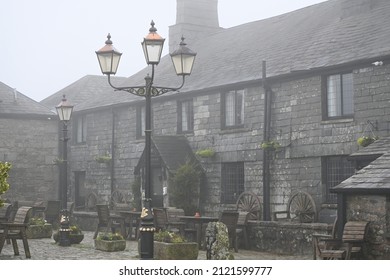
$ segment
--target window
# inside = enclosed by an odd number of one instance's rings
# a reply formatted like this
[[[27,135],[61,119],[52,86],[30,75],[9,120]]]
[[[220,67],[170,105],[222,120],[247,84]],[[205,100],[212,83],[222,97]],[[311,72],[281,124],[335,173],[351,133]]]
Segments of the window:
[[[222,117],[222,128],[230,128],[239,127],[244,124],[244,90],[238,90],[236,91],[230,91],[226,93],[221,95],[221,103],[222,109],[221,107]]]
[[[346,179],[353,175],[355,172],[353,163],[350,161],[348,161],[346,156],[332,156],[328,157],[324,157],[322,160],[322,170],[323,182],[326,188],[325,192],[326,194],[326,203],[337,203],[337,195],[330,192],[330,189],[336,186]]]
[[[180,133],[192,132],[193,130],[194,122],[193,105],[193,101],[191,100],[188,100],[184,101],[179,101],[178,104],[178,121],[177,132]]]
[[[343,74],[331,75],[326,78],[326,86],[325,84],[326,92],[326,98],[325,100],[326,108],[324,117],[327,119],[334,118],[350,117],[354,114],[353,89],[353,77],[352,73]]]
[[[221,203],[230,204],[236,203],[238,197],[244,190],[244,162],[235,162],[233,163],[223,163],[221,173],[221,185],[222,183],[221,192]]]
[[[73,121],[74,127],[73,131],[75,136],[74,139],[75,143],[85,143],[86,141],[86,135],[87,131],[86,126],[86,116],[84,115],[82,116],[78,116],[74,118],[74,123]]]
[[[145,106],[140,106],[136,108],[136,138],[139,139],[145,136]],[[151,130],[153,127],[153,112],[151,112]]]

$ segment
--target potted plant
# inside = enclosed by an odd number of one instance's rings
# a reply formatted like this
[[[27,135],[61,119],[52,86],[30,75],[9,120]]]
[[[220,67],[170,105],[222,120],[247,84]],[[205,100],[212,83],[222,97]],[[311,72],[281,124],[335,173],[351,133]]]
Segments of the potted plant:
[[[26,232],[27,238],[33,239],[44,238],[50,238],[52,235],[52,225],[46,222],[43,218],[39,217],[34,217],[29,219],[29,225],[27,228]]]
[[[363,136],[358,138],[357,142],[359,146],[365,147],[371,144],[375,141],[379,139],[377,136]]]
[[[195,154],[200,157],[203,158],[210,158],[214,157],[215,153],[215,151],[213,149],[209,148],[206,149],[198,150]]]
[[[162,230],[164,231],[155,232],[154,237],[154,258],[162,260],[180,260],[197,259],[199,250],[197,242],[187,242],[183,237],[176,233]]]
[[[125,250],[126,246],[126,241],[121,234],[117,233],[100,233],[94,241],[95,247],[95,249],[103,251],[111,252],[116,251],[121,251]]]
[[[266,150],[272,151],[277,150],[282,146],[276,141],[271,140],[273,141],[268,141],[264,142],[260,145],[261,149]]]
[[[107,152],[105,155],[103,155],[95,157],[95,161],[99,163],[106,163],[106,164],[110,163],[112,158],[111,157]]]

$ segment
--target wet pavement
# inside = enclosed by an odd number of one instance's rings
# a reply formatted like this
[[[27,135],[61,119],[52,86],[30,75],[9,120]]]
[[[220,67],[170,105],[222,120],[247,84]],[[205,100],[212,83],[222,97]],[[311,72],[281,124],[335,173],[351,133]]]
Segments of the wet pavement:
[[[75,244],[69,247],[62,247],[55,243],[52,238],[34,239],[28,239],[32,260],[118,260],[139,259],[137,245],[138,247],[137,241],[127,241],[126,249],[124,251],[116,252],[107,252],[96,250],[94,249],[93,232],[85,232],[84,240],[79,244]],[[311,256],[301,256],[282,255],[256,251],[239,249],[238,253],[233,252],[235,259],[240,260],[306,260],[311,259]],[[11,244],[5,244],[0,255],[0,260],[25,260],[26,258],[24,252],[22,240],[18,240],[18,247],[20,252],[20,256],[14,256],[13,249]],[[200,250],[198,258],[200,260],[206,260],[206,251]]]

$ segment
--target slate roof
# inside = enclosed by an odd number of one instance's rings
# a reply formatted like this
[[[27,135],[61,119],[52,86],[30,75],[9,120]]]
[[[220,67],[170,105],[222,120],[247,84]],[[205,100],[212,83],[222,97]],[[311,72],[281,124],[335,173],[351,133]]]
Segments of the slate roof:
[[[31,116],[51,116],[56,114],[52,112],[48,108],[28,97],[24,95],[15,89],[10,87],[4,83],[0,82],[0,113],[1,115],[5,114],[9,116],[15,116],[19,115],[27,118]]]
[[[262,61],[267,61],[267,77],[272,78],[295,74],[304,73],[361,61],[371,63],[384,57],[390,57],[390,1],[384,0],[377,0],[369,2],[372,7],[370,11],[358,12],[345,17],[342,13],[343,0],[330,0],[324,2],[274,17],[249,23],[226,29],[204,38],[189,46],[197,55],[192,75],[188,77],[184,86],[181,90],[182,93],[218,89],[222,86],[261,81]],[[65,92],[71,102],[79,104],[74,111],[91,109],[109,105],[120,104],[143,99],[124,92],[115,92],[108,86],[106,77],[101,79],[93,76],[88,76],[41,102],[45,105],[56,106]],[[156,68],[155,86],[174,87],[181,84],[181,79],[175,75],[170,56],[166,54]],[[144,85],[144,77],[151,72],[151,67],[146,67],[124,81],[120,79],[114,82],[119,86],[127,86]],[[118,42],[113,38],[114,45]],[[77,90],[71,90],[73,86]]]
[[[61,102],[63,95],[65,95],[67,99],[74,106],[74,111],[111,105],[113,98],[117,95],[121,95],[121,103],[126,99],[123,93],[115,92],[109,85],[107,81],[107,77],[102,75],[99,76],[95,75],[87,75],[76,81],[63,89],[39,102],[49,108],[53,108]],[[120,77],[112,77],[112,82],[120,84],[127,79],[126,78]],[[88,104],[87,106],[82,104]]]
[[[195,156],[190,146],[186,137],[181,135],[177,135],[173,136],[152,136],[152,154],[155,153],[162,161],[164,165],[170,172],[175,173],[177,169],[188,161],[197,163],[198,161]],[[139,172],[139,168],[143,166],[144,155],[143,153],[136,168],[136,173]]]
[[[360,170],[354,175],[344,181],[332,189],[335,192],[356,192],[360,191],[376,193],[390,193],[390,153],[387,153],[374,160],[371,164],[364,168]]]
[[[261,63],[263,59],[267,62],[267,77],[277,77],[342,65],[352,62],[366,61],[370,63],[381,57],[390,56],[390,1],[380,0],[372,1],[372,10],[348,16],[342,17],[341,10],[342,0],[331,0],[288,13],[270,18],[241,25],[224,30],[198,41],[195,45],[188,46],[197,53],[193,71],[181,92],[202,90],[251,81],[260,80],[262,76]],[[177,83],[172,64],[169,57],[165,56],[157,67],[155,85],[171,85]],[[145,69],[129,78],[126,84],[130,85],[140,83],[150,69]]]
[[[352,153],[349,157],[352,159],[366,158],[370,158],[374,156],[377,156],[382,155],[390,151],[390,137],[382,137],[374,142],[368,146],[361,149],[356,152]],[[390,169],[389,172],[390,174]]]
[[[368,158],[379,157],[372,161],[369,165],[362,169],[352,176],[333,188],[333,192],[339,192],[360,191],[380,193],[381,192],[390,192],[390,136],[384,137],[350,155],[350,159]]]

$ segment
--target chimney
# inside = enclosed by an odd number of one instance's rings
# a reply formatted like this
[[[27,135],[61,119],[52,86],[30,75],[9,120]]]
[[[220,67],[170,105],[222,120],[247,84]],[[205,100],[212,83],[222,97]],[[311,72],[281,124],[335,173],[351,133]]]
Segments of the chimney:
[[[183,35],[186,43],[190,46],[195,42],[203,37],[207,36],[220,30],[218,16],[218,0],[177,0],[176,24],[169,27],[169,51],[171,52],[177,49]]]

